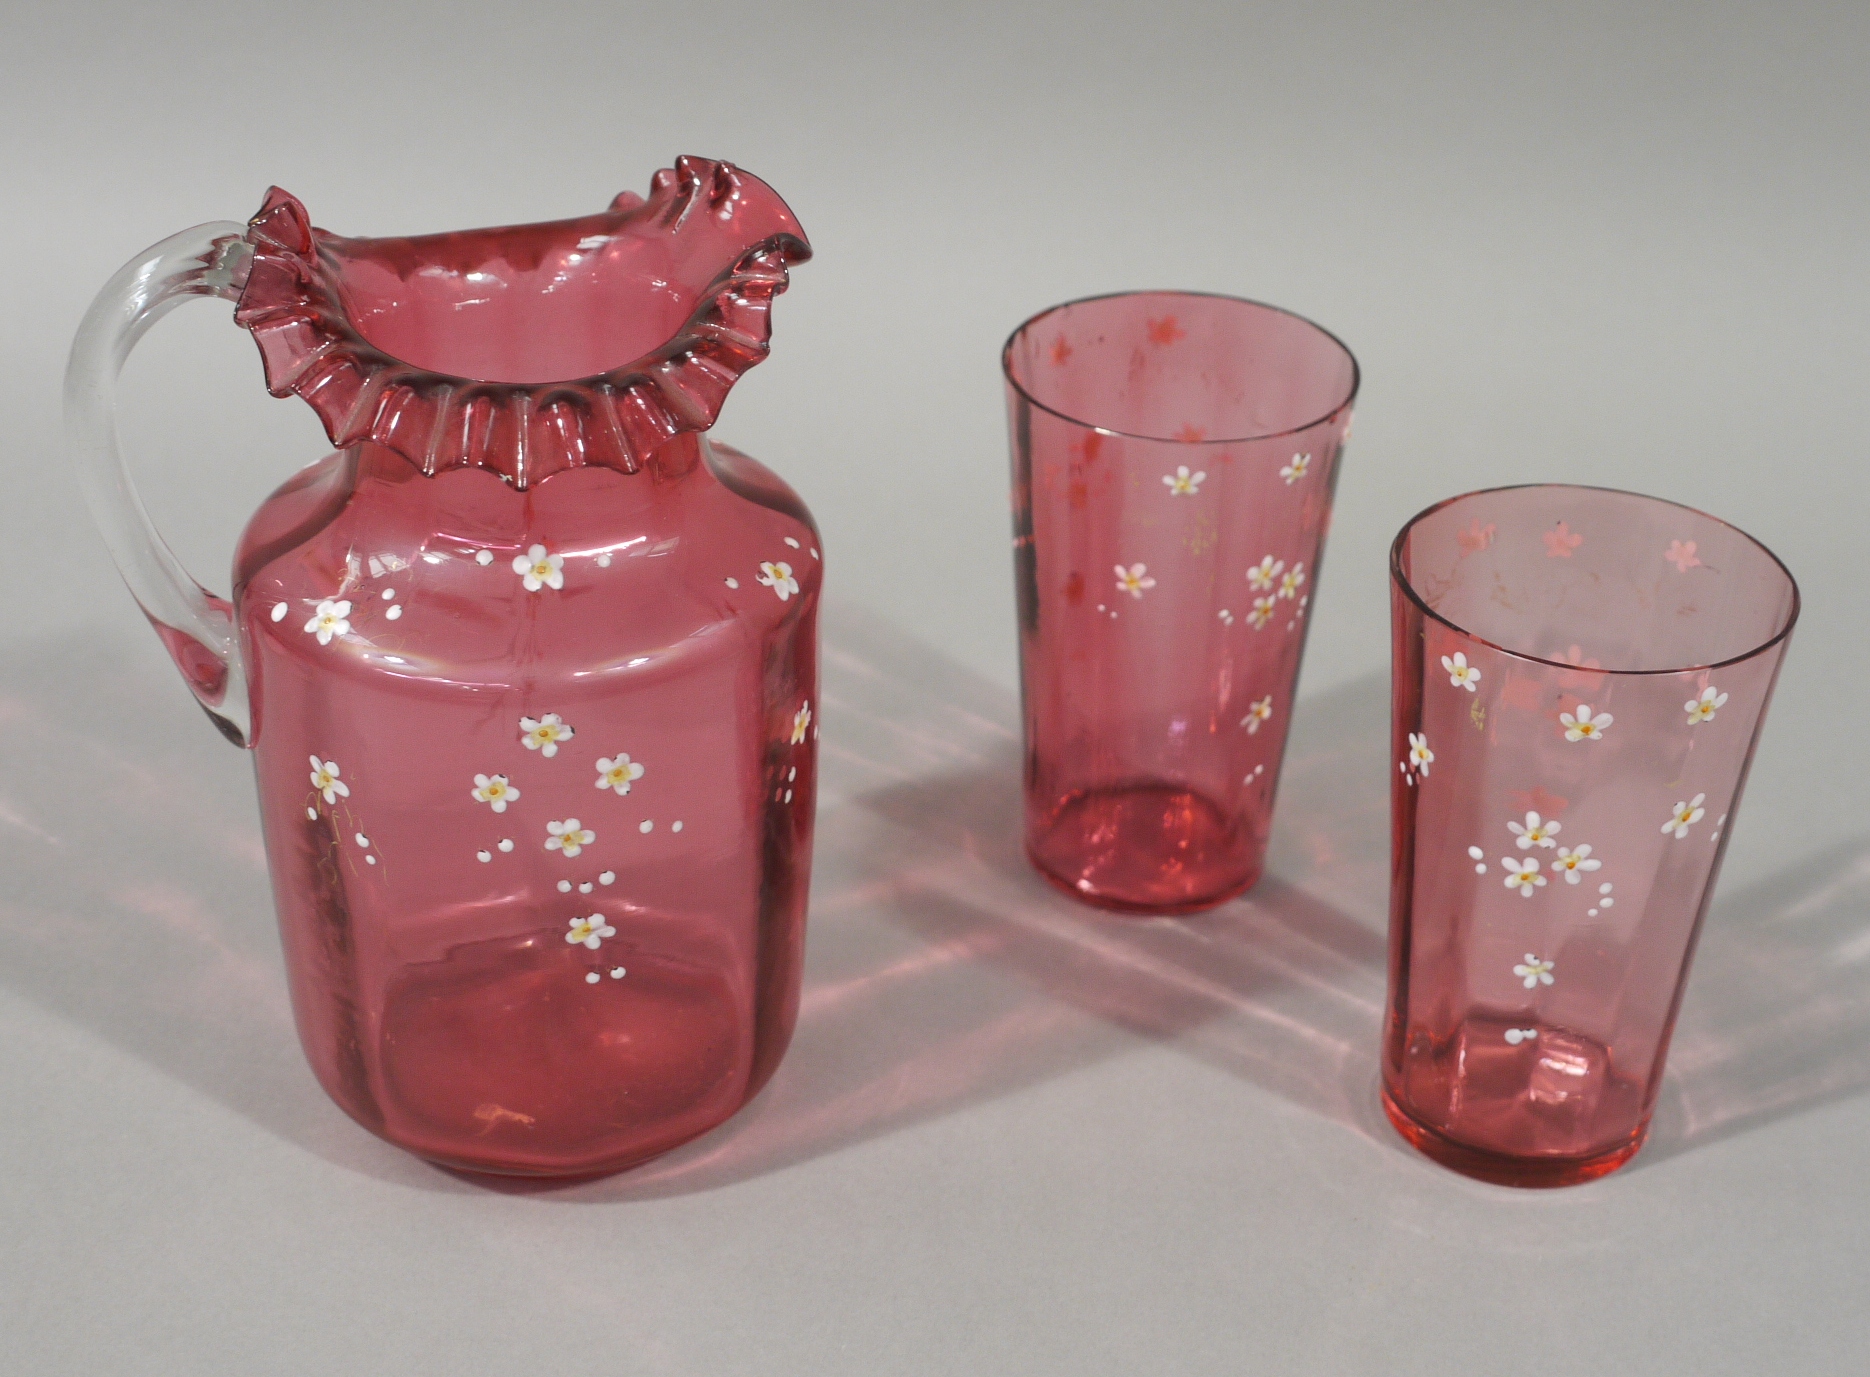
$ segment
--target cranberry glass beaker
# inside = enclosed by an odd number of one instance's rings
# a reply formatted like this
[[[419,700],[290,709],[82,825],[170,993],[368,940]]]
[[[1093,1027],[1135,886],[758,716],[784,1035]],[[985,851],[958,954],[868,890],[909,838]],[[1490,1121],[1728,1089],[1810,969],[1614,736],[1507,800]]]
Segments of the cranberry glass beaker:
[[[1389,1006],[1383,1050],[1383,1104],[1398,1130],[1424,1153],[1455,1169],[1509,1185],[1564,1185],[1611,1172],[1639,1149],[1647,1130],[1692,952],[1800,599],[1792,577],[1769,551],[1733,526],[1668,501],[1594,488],[1548,485],[1475,492],[1432,507],[1405,526],[1393,546],[1393,845]]]
[[[815,785],[817,533],[800,499],[755,461],[704,437],[736,377],[767,354],[771,300],[809,250],[792,215],[769,187],[727,164],[686,158],[601,214],[555,223],[387,240],[342,238],[312,228],[299,202],[275,189],[250,225],[208,224],[156,246],[107,285],[78,335],[68,378],[68,416],[94,510],[132,589],[212,720],[254,755],[266,844],[300,1040],[323,1087],[361,1124],[420,1155],[464,1170],[575,1176],[621,1169],[693,1137],[733,1114],[775,1070],[797,1014]],[[125,353],[152,320],[191,294],[227,298],[259,346],[270,391],[310,402],[337,449],[291,478],[254,515],[238,545],[231,603],[201,591],[149,527],[115,449],[113,384]]]
[[[1012,445],[1015,552],[1024,712],[1026,850],[1041,874],[1079,899],[1120,911],[1171,913],[1207,908],[1251,887],[1262,871],[1281,756],[1332,499],[1358,381],[1357,363],[1337,339],[1297,315],[1221,295],[1158,292],[1099,297],[1052,308],[1019,326],[1003,350]]]

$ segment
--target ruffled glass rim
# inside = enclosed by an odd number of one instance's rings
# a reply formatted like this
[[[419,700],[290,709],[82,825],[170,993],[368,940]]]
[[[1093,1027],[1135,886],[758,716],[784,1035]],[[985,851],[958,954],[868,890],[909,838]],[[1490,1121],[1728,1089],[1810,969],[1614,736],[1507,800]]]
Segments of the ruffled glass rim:
[[[487,468],[521,490],[567,469],[596,465],[635,474],[653,451],[677,436],[710,428],[735,381],[769,353],[771,300],[787,288],[789,265],[810,259],[811,249],[787,206],[767,184],[727,163],[685,156],[655,174],[647,200],[625,192],[612,203],[611,213],[651,219],[678,233],[691,210],[747,227],[743,247],[715,276],[680,329],[655,349],[617,368],[575,380],[518,384],[451,376],[398,359],[369,343],[355,328],[339,294],[340,269],[321,242],[336,238],[313,228],[301,202],[275,186],[247,227],[253,260],[234,320],[251,332],[261,352],[268,390],[277,398],[295,394],[313,407],[333,444],[342,450],[369,441],[393,450],[427,476],[460,467]]]

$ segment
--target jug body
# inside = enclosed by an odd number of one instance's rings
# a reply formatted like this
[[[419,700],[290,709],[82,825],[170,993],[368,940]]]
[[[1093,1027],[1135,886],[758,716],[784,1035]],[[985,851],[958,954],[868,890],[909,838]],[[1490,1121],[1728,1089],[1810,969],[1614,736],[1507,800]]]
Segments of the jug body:
[[[751,458],[705,439],[736,379],[768,354],[771,304],[811,248],[773,189],[728,163],[684,157],[595,216],[407,238],[345,238],[314,227],[301,203],[275,187],[252,221],[204,224],[153,246],[108,282],[80,325],[66,375],[67,440],[94,517],[127,583],[202,707],[229,740],[254,751],[264,833],[297,1025],[318,1079],[359,1123],[427,1158],[468,1171],[583,1176],[627,1167],[708,1130],[754,1095],[779,1062],[797,1014],[815,790],[817,533],[797,495]],[[114,382],[130,350],[160,315],[191,297],[227,300],[258,346],[269,392],[311,405],[335,449],[281,486],[240,539],[231,601],[210,593],[185,572],[151,525],[116,445]]]
[[[423,1156],[461,1169],[522,1174],[586,1174],[626,1167],[710,1129],[741,1106],[774,1070],[796,1019],[815,788],[817,537],[803,506],[779,480],[744,456],[685,435],[638,475],[589,467],[520,493],[481,469],[424,477],[398,455],[369,444],[323,459],[282,488],[252,519],[237,553],[234,603],[251,684],[252,740],[268,856],[300,1039],[325,1090],[362,1125]]]

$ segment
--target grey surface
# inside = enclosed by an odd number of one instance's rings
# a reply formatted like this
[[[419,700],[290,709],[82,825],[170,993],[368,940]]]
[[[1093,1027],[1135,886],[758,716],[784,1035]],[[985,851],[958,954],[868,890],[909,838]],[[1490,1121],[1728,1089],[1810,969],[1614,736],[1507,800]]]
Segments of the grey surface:
[[[0,386],[10,578],[0,627],[0,1370],[24,1372],[1269,1373],[1837,1373],[1862,1369],[1870,1212],[1870,845],[1864,377],[1870,358],[1870,13],[1858,6],[1286,6],[851,9],[689,6],[13,5],[0,49]],[[820,251],[778,306],[775,356],[739,386],[719,430],[786,473],[819,514],[829,563],[824,796],[804,1012],[792,1053],[767,1093],[720,1132],[633,1174],[563,1191],[494,1191],[429,1168],[357,1130],[315,1088],[291,1033],[245,762],[203,723],[122,592],[58,465],[56,388],[67,339],[90,293],[130,253],[190,222],[249,213],[276,180],[339,232],[394,233],[582,213],[685,151],[734,158],[781,189]],[[1636,487],[1736,519],[1788,560],[1808,598],[1692,981],[1652,1143],[1627,1170],[1589,1187],[1530,1195],[1468,1183],[1413,1156],[1383,1125],[1373,1097],[1385,943],[1386,542],[1414,510],[1452,491],[1543,478]],[[1068,296],[1148,284],[1238,292],[1299,309],[1343,335],[1367,370],[1280,803],[1272,873],[1250,899],[1188,922],[1115,923],[1052,896],[1016,858],[1016,713],[997,345],[1023,315]],[[265,398],[250,344],[217,304],[165,321],[130,367],[125,435],[176,548],[214,586],[245,512],[321,444],[308,408]]]

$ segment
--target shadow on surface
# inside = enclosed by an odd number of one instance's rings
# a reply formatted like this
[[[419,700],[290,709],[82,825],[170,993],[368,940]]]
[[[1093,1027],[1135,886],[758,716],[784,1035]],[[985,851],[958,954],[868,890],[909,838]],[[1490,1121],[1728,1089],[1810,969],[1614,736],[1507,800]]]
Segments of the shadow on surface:
[[[271,1133],[340,1165],[404,1183],[434,1176],[357,1128],[323,1095],[300,1052],[288,1001],[248,760],[224,741],[195,706],[156,645],[73,635],[16,644],[0,672],[0,862],[8,881],[0,896],[0,984],[249,1119]]]
[[[1118,918],[1070,901],[1039,879],[1022,854],[1016,695],[976,677],[877,619],[845,606],[828,616],[824,707],[826,796],[821,800],[806,989],[798,1032],[777,1078],[755,1104],[706,1139],[589,1190],[596,1195],[637,1197],[712,1188],[907,1127],[1131,1051],[1147,1041],[1166,1041],[1288,1099],[1367,1133],[1372,1121],[1359,1102],[1373,1073],[1383,982],[1383,916],[1387,905],[1386,682],[1376,675],[1301,704],[1287,758],[1269,876],[1248,897],[1182,920]]]
[[[824,762],[806,985],[797,1036],[772,1085],[740,1115],[701,1140],[620,1177],[552,1190],[563,1201],[645,1198],[718,1188],[964,1109],[1153,1043],[1170,1043],[1225,1072],[1400,1150],[1373,1103],[1387,901],[1386,682],[1377,674],[1302,701],[1288,747],[1268,875],[1249,897],[1183,920],[1114,918],[1063,898],[1031,872],[1020,846],[1017,705],[1012,692],[982,680],[870,615],[836,604],[827,609]],[[24,645],[0,674],[0,856],[10,883],[0,898],[0,984],[327,1161],[399,1184],[452,1192],[492,1183],[434,1170],[367,1135],[327,1101],[304,1065],[291,1022],[247,765],[203,722],[153,645],[144,654],[73,638]],[[1696,964],[1651,1145],[1636,1163],[1657,1160],[1870,1088],[1870,842],[1857,842],[1717,903]]]
[[[1694,963],[1649,1144],[1635,1162],[1659,1161],[1870,1089],[1870,839],[1858,838],[1715,902]]]

